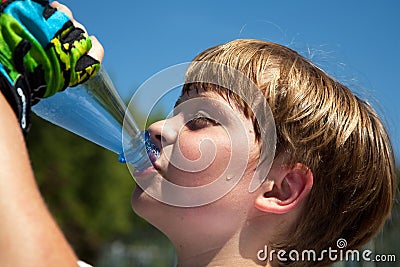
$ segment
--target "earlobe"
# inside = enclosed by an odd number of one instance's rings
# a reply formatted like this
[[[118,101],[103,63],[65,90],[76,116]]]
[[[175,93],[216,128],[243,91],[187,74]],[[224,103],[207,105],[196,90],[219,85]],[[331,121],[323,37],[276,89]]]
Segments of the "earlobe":
[[[283,214],[291,211],[307,196],[311,189],[313,184],[313,175],[310,169],[301,163],[298,163],[292,166],[281,167],[281,169],[274,174],[273,181],[273,186],[261,192],[255,201],[255,207],[261,211],[277,214]]]

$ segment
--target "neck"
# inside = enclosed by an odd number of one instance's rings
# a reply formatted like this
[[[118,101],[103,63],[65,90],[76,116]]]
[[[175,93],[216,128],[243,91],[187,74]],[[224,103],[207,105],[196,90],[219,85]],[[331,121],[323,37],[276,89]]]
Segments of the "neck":
[[[197,266],[267,266],[269,267],[274,265],[267,261],[260,261],[257,257],[258,251],[264,248],[264,245],[252,245],[244,241],[242,234],[236,234],[229,240],[223,244],[211,246],[210,244],[204,245],[201,240],[199,240],[190,244],[175,244],[178,257],[178,267]],[[241,240],[246,243],[240,243]]]

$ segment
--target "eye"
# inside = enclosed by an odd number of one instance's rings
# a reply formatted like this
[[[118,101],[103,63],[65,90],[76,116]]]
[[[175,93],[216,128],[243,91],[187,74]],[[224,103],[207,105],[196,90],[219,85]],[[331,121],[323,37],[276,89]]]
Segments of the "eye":
[[[186,123],[188,124],[186,124],[189,129],[193,131],[209,127],[214,126],[218,126],[219,124],[217,121],[206,115],[202,113],[197,113],[191,120]]]

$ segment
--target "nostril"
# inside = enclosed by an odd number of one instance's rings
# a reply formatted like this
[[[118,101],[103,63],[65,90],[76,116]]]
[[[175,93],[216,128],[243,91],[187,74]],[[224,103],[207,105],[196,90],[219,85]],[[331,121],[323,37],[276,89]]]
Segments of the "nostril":
[[[155,142],[153,142],[161,148],[164,148],[162,147],[166,146],[171,143],[171,140],[166,137],[167,136],[159,135],[155,135],[155,139],[158,141]]]
[[[150,125],[147,129],[150,135],[150,140],[160,149],[165,146],[171,144],[176,140],[177,134],[177,127],[175,122],[171,119],[167,119],[169,120],[164,120],[158,121]]]

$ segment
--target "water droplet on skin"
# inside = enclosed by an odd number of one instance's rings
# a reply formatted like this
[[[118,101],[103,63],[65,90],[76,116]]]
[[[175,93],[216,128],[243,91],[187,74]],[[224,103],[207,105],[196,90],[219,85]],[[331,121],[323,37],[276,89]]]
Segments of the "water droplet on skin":
[[[234,177],[232,175],[228,175],[226,178],[227,181],[229,181]]]

